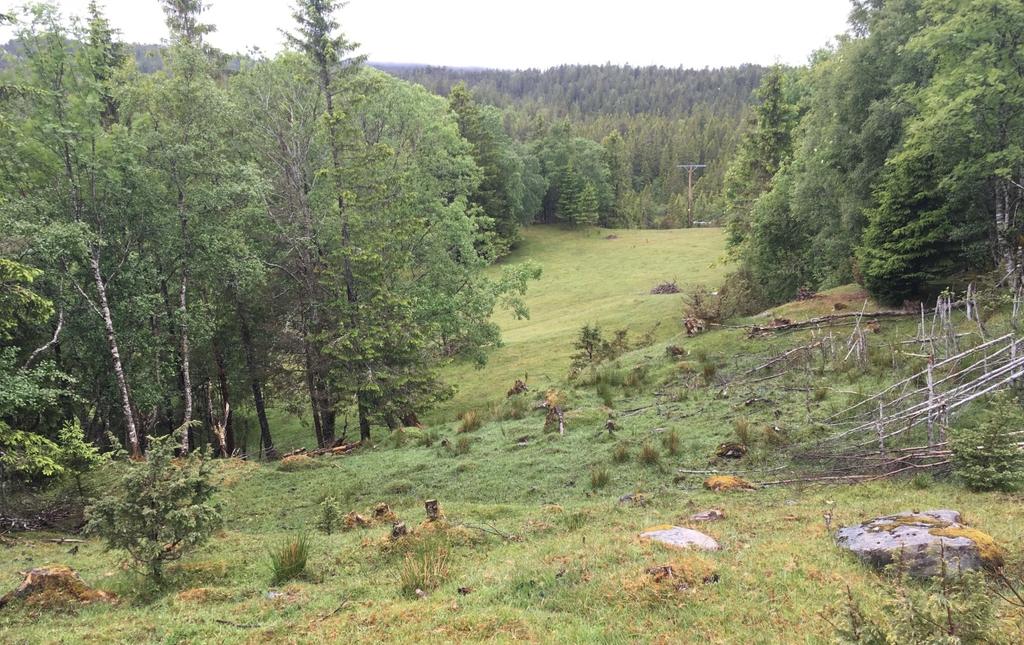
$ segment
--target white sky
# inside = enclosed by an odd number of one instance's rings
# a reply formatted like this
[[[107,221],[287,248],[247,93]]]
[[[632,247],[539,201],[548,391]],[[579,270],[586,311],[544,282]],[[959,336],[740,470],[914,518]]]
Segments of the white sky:
[[[566,63],[655,64],[696,68],[736,65],[746,62],[804,64],[809,54],[845,30],[850,0],[494,0],[352,0],[339,14],[343,31],[373,61],[512,68],[545,67]],[[269,54],[280,49],[282,41],[278,29],[291,27],[290,0],[211,0],[204,20],[218,27],[209,41],[222,50],[236,53],[256,45]],[[114,26],[121,30],[123,40],[156,44],[167,34],[158,0],[100,0]],[[55,0],[64,14],[83,14],[89,0]],[[0,11],[22,5],[24,0],[0,0]],[[0,43],[11,37],[10,28],[0,29]]]

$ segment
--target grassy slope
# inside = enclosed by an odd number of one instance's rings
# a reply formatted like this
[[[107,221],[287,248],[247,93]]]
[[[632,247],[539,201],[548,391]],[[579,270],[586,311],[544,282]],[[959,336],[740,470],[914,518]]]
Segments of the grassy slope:
[[[288,474],[274,465],[221,463],[226,522],[224,531],[174,569],[167,590],[147,594],[136,577],[118,567],[118,558],[90,539],[76,555],[33,534],[0,551],[0,582],[13,588],[21,570],[60,561],[78,568],[86,580],[123,595],[119,605],[88,607],[66,615],[12,608],[0,611],[0,642],[345,642],[472,641],[596,642],[829,643],[847,586],[868,607],[878,607],[885,597],[883,579],[834,548],[823,521],[825,511],[833,513],[833,527],[907,509],[956,508],[1009,549],[1011,570],[1020,571],[1024,508],[1019,495],[969,493],[949,483],[904,481],[854,486],[796,486],[725,495],[701,491],[698,478],[676,479],[677,468],[704,468],[716,443],[732,437],[738,419],[748,420],[755,449],[743,468],[771,462],[776,450],[758,435],[768,423],[794,434],[891,378],[891,357],[879,350],[913,331],[913,322],[889,323],[870,341],[879,351],[865,369],[822,374],[812,369],[794,371],[781,380],[724,387],[734,376],[777,350],[808,342],[808,334],[749,340],[742,330],[727,329],[673,342],[684,344],[693,360],[676,362],[665,357],[664,342],[636,350],[605,371],[644,373],[635,387],[614,386],[613,410],[603,406],[592,386],[562,384],[569,407],[566,436],[544,433],[542,413],[489,422],[472,434],[458,435],[451,422],[388,441],[349,457],[323,457],[313,469]],[[412,528],[423,518],[422,500],[439,498],[454,528],[439,533],[422,529],[395,548],[386,541],[387,524],[328,536],[315,534],[308,578],[279,588],[283,595],[271,599],[266,551],[297,531],[311,531],[324,494],[336,495],[344,507],[365,513],[375,502],[387,501]],[[712,554],[678,553],[637,540],[644,526],[685,522],[688,514],[711,507],[725,509],[726,520],[699,528],[721,540],[723,551]],[[398,580],[406,555],[425,546],[449,551],[450,572],[445,582],[422,601],[402,594]],[[840,289],[809,302],[779,307],[769,315],[793,317],[819,315],[841,299],[852,309],[864,301],[855,289]],[[654,584],[645,569],[669,563],[694,577],[687,591]],[[547,293],[556,281],[534,291],[533,301],[557,303],[535,310],[534,324],[554,327],[558,298]],[[480,397],[504,391],[507,377],[496,362],[480,376]],[[583,315],[563,328],[570,332],[529,365],[553,365]],[[629,296],[612,297],[604,314],[624,320],[636,306]],[[645,508],[618,503],[619,496],[641,490],[652,500]],[[662,273],[636,279],[628,294],[641,301],[646,286]],[[645,443],[660,451],[658,464],[642,464],[637,456]],[[594,469],[608,472],[608,485],[592,491],[589,478]],[[664,296],[663,315],[670,321],[678,307],[678,297]],[[621,427],[613,438],[602,428],[609,413]],[[449,446],[469,436],[469,452],[457,456]],[[663,442],[674,432],[681,450],[670,455]],[[463,524],[521,536],[514,542]],[[622,464],[611,459],[619,445],[630,455]],[[712,570],[720,576],[717,584],[699,584]],[[591,290],[601,293],[605,280],[596,273]],[[435,437],[431,446],[416,445],[421,435]],[[702,365],[716,365],[715,375],[705,378]],[[770,403],[746,405],[752,397],[771,398]],[[1018,622],[1010,639],[1024,637]],[[599,239],[578,242],[597,248]],[[613,301],[627,310],[614,313]]]
[[[443,374],[448,381],[459,386],[457,397],[439,411],[435,418],[451,416],[502,397],[515,380],[528,374],[530,383],[536,387],[562,382],[568,369],[572,341],[583,323],[598,323],[606,332],[627,327],[633,336],[653,330],[658,341],[678,334],[681,309],[679,296],[650,295],[650,288],[663,281],[675,280],[682,285],[718,284],[726,271],[721,262],[724,252],[724,232],[720,229],[660,230],[592,230],[583,234],[550,226],[535,226],[524,230],[524,239],[519,248],[504,261],[505,265],[529,259],[542,265],[543,277],[530,285],[527,300],[531,318],[517,321],[507,312],[501,312],[494,318],[502,327],[504,345],[492,352],[488,365],[481,371],[469,364],[454,365]],[[617,239],[606,239],[612,233]]]

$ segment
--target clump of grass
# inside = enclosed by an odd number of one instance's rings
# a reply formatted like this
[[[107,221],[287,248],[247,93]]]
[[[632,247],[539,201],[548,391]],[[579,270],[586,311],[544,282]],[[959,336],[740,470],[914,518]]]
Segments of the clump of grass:
[[[309,455],[302,454],[288,456],[281,460],[278,465],[278,470],[286,472],[294,472],[318,467],[322,464]]]
[[[462,433],[467,433],[477,431],[482,425],[483,421],[480,415],[475,410],[471,410],[463,413],[461,417],[461,421],[457,429],[457,432]]]
[[[739,417],[733,421],[734,433],[738,442],[745,445],[750,445],[752,438],[750,424],[749,420],[745,417]]]
[[[603,466],[592,468],[590,475],[591,488],[595,490],[605,487],[610,482],[610,476],[607,468]]]
[[[828,399],[830,393],[828,387],[819,387],[814,390],[812,397],[815,402],[820,402],[824,401]]]
[[[612,458],[615,463],[621,464],[630,460],[630,453],[628,445],[624,443],[618,443],[613,452]]]
[[[439,436],[438,431],[435,429],[433,430],[422,431],[415,435],[414,439],[417,446],[430,448],[438,440]]]
[[[584,527],[587,523],[589,516],[586,512],[575,512],[564,514],[562,518],[563,523],[567,531],[574,531]]]
[[[934,483],[934,478],[929,473],[918,473],[910,479],[910,483],[911,487],[917,490],[923,490],[931,488]]]
[[[645,443],[642,447],[639,456],[640,462],[646,465],[656,465],[660,460],[661,456],[658,450],[654,446],[649,443]]]
[[[387,486],[386,491],[393,494],[403,494],[411,492],[413,488],[413,483],[407,480],[396,480]]]
[[[455,455],[464,455],[470,452],[471,444],[471,439],[465,436],[461,436],[455,442],[453,450]]]
[[[662,441],[663,447],[669,455],[676,456],[681,450],[681,441],[677,432],[673,429],[663,436]]]
[[[713,362],[708,361],[700,363],[702,377],[706,386],[713,384],[717,373],[717,365]]]
[[[631,369],[626,376],[624,383],[627,387],[633,388],[637,388],[643,385],[647,381],[648,373],[648,366],[645,364],[640,364]]]
[[[273,575],[271,583],[276,585],[296,578],[304,573],[307,563],[309,551],[309,540],[305,534],[298,534],[270,552],[270,561]]]
[[[521,419],[527,416],[531,408],[531,402],[526,394],[518,394],[507,398],[503,401],[493,406],[493,417],[503,420],[511,420]]]
[[[596,391],[605,406],[610,408],[614,406],[614,391],[611,385],[607,382],[599,381],[596,387]]]
[[[399,585],[402,593],[409,597],[416,597],[417,591],[429,592],[441,586],[447,579],[449,575],[449,551],[443,546],[430,544],[426,544],[414,553],[407,554],[399,570]]]

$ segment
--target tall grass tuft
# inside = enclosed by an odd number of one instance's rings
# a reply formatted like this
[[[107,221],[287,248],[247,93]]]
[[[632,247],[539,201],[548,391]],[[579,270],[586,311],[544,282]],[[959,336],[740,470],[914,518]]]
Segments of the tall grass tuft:
[[[599,466],[592,469],[590,474],[591,488],[595,490],[605,487],[610,482],[610,476],[607,468],[603,466]]]
[[[449,553],[447,549],[438,545],[424,545],[415,553],[407,554],[399,570],[399,584],[402,593],[410,597],[416,597],[417,591],[428,592],[438,588],[447,580],[449,573]]]
[[[463,413],[461,417],[461,421],[456,432],[463,433],[467,433],[477,431],[482,425],[483,421],[479,414],[475,411],[471,410]]]
[[[681,442],[678,433],[673,429],[663,436],[662,441],[663,447],[669,455],[676,456],[681,450]]]
[[[273,575],[272,584],[279,584],[296,578],[304,573],[307,563],[309,551],[309,540],[305,534],[299,534],[270,552],[270,561]]]
[[[630,453],[628,445],[624,443],[618,443],[614,449],[612,458],[614,462],[620,464],[629,461],[630,457]]]
[[[654,465],[659,462],[661,457],[659,451],[654,446],[649,443],[645,443],[642,447],[639,456],[640,462],[646,465]]]

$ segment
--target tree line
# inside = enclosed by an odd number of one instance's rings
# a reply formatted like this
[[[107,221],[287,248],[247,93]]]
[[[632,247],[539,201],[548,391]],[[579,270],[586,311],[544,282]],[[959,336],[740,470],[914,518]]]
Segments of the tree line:
[[[121,443],[135,456],[145,452],[147,436],[168,435],[182,427],[179,453],[209,442],[225,455],[237,449],[237,425],[243,412],[259,426],[259,446],[248,445],[250,453],[277,454],[267,406],[305,412],[319,446],[370,436],[372,428],[416,424],[418,414],[451,394],[437,369],[453,358],[484,361],[486,349],[501,340],[490,316],[496,306],[526,314],[521,297],[540,269],[528,263],[486,276],[482,270],[502,251],[494,221],[482,207],[492,186],[459,128],[470,127],[445,101],[417,86],[368,68],[339,28],[337,1],[297,1],[287,51],[231,69],[224,56],[209,45],[200,0],[162,0],[169,32],[160,70],[144,74],[94,2],[84,17],[65,21],[54,6],[38,5],[16,17],[20,52],[0,75],[0,389],[0,470],[4,476],[37,476],[53,470],[56,431],[72,423],[88,441]]]
[[[1014,0],[858,0],[853,3],[849,32],[834,48],[818,51],[809,67],[768,74],[760,85],[754,125],[745,135],[727,173],[724,190],[731,247],[741,266],[733,278],[733,289],[749,294],[748,302],[759,307],[790,299],[800,287],[819,289],[858,280],[883,302],[894,304],[921,299],[987,271],[998,270],[997,280],[1019,274],[1022,224],[1018,215],[1024,196],[1024,5]]]

